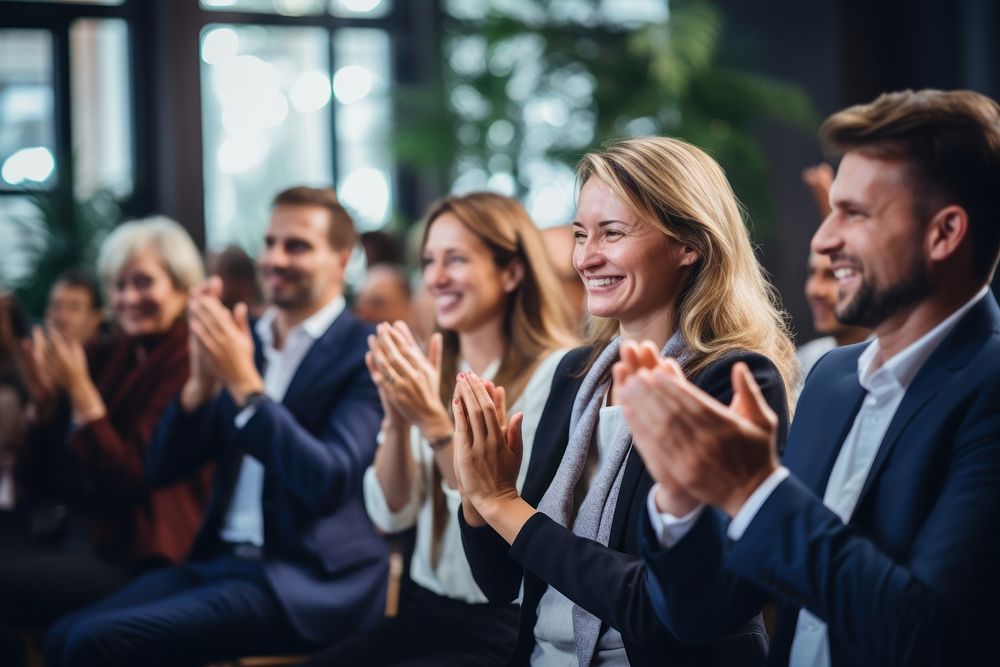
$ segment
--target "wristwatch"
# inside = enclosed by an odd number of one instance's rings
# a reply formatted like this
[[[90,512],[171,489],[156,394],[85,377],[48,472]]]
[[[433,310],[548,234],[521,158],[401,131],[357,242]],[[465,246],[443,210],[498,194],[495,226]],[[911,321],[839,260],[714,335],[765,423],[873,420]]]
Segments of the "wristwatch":
[[[252,407],[256,408],[266,397],[266,394],[262,391],[255,391],[248,394],[241,405],[237,406],[238,410],[242,411]]]

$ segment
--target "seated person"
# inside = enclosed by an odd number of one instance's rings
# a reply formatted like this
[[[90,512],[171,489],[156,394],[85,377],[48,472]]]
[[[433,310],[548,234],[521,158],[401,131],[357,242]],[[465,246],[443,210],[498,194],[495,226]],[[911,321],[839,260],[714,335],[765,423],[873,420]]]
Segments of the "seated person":
[[[462,538],[476,582],[491,601],[513,601],[524,586],[517,647],[508,664],[571,665],[758,664],[766,652],[766,637],[757,609],[749,610],[725,627],[714,629],[690,645],[681,644],[659,621],[643,582],[647,571],[639,555],[638,528],[654,484],[633,446],[631,434],[622,417],[620,384],[610,373],[622,349],[635,358],[638,351],[622,342],[647,341],[644,356],[675,358],[686,377],[726,402],[732,394],[731,369],[739,362],[748,364],[774,411],[786,415],[786,392],[797,370],[792,346],[772,292],[757,261],[734,195],[719,166],[701,150],[678,140],[657,137],[626,140],[584,158],[578,170],[581,186],[575,223],[574,265],[586,288],[588,311],[594,319],[590,346],[569,352],[559,367],[539,424],[522,489],[516,483],[521,463],[523,414],[506,421],[501,396],[471,373],[461,373],[456,386],[455,469],[461,495]]]
[[[45,315],[46,326],[57,331],[66,338],[79,341],[83,346],[95,341],[101,334],[103,300],[98,282],[88,273],[80,269],[70,269],[58,277],[49,294]]]
[[[108,599],[60,620],[46,636],[46,666],[201,664],[244,654],[311,650],[372,625],[383,614],[387,564],[385,542],[377,535],[364,510],[360,481],[374,454],[381,413],[378,396],[363,362],[370,328],[344,309],[343,269],[357,236],[352,221],[331,190],[296,187],[276,195],[259,262],[270,307],[251,328],[244,303],[230,313],[218,299],[222,287],[215,278],[190,299],[191,374],[159,425],[146,465],[150,482],[169,486],[211,460],[217,464],[212,499],[188,561],[146,576]]]
[[[259,318],[265,307],[262,290],[258,279],[256,263],[241,247],[233,245],[218,253],[209,254],[207,261],[207,273],[211,276],[218,276],[223,284],[220,300],[226,308],[232,309],[241,302],[246,305],[251,319]]]
[[[431,294],[440,331],[432,336],[426,357],[404,323],[381,324],[366,359],[383,401],[385,414],[378,453],[365,478],[366,507],[376,525],[388,533],[416,527],[416,546],[410,569],[413,585],[404,589],[400,612],[377,628],[331,648],[312,660],[316,665],[503,665],[515,645],[518,609],[508,601],[491,605],[474,581],[462,547],[457,518],[460,499],[454,482],[451,403],[456,369],[468,369],[504,383],[514,410],[545,403],[556,366],[573,340],[568,310],[558,297],[557,278],[545,254],[540,234],[519,202],[498,194],[482,192],[442,199],[429,211],[421,250],[424,282]],[[539,412],[523,428],[525,451],[530,452]]]
[[[671,528],[659,540],[645,521],[644,549],[655,608],[667,626],[681,639],[732,623],[771,595],[781,606],[768,664],[818,667],[839,666],[997,665],[1000,657],[994,634],[998,623],[1000,536],[993,526],[1000,515],[1000,309],[988,286],[1000,255],[997,184],[1000,180],[1000,105],[976,92],[923,90],[891,93],[831,115],[820,130],[826,144],[844,155],[831,191],[832,211],[811,240],[813,252],[829,257],[838,275],[837,318],[844,323],[873,328],[874,341],[832,350],[816,366],[805,384],[781,463],[774,448],[776,420],[745,373],[733,403],[723,406],[664,367],[644,372],[626,383],[626,416],[636,432],[636,444],[658,482],[672,495],[705,504],[689,513],[690,503],[672,510]]]
[[[163,217],[125,223],[114,230],[102,244],[97,264],[120,332],[89,347],[51,326],[35,328],[32,344],[21,355],[30,397],[28,435],[17,462],[18,511],[27,514],[28,533],[18,545],[0,554],[0,621],[29,630],[43,630],[58,616],[107,596],[143,571],[181,560],[190,548],[207,501],[207,471],[192,470],[169,485],[154,488],[143,467],[156,424],[188,378],[188,329],[185,317],[188,290],[204,279],[200,255],[187,232],[178,224]]]

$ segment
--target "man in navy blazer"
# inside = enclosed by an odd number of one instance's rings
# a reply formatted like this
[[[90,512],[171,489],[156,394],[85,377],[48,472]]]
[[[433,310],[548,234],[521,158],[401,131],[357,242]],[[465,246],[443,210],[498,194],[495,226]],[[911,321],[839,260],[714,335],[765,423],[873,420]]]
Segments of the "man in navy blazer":
[[[244,303],[229,313],[218,300],[221,284],[211,282],[189,301],[192,359],[191,375],[180,396],[161,421],[148,457],[147,474],[154,484],[169,484],[215,462],[214,493],[189,559],[182,565],[147,574],[110,598],[58,622],[46,637],[46,665],[199,664],[245,654],[306,651],[342,638],[375,622],[383,614],[387,549],[366,516],[360,482],[374,455],[382,409],[363,360],[370,328],[346,310],[342,293],[344,265],[357,237],[352,221],[331,190],[297,187],[277,195],[259,264],[271,306],[251,328]]]
[[[833,115],[821,129],[826,144],[844,155],[830,194],[832,209],[812,240],[812,250],[830,258],[839,283],[836,314],[843,323],[874,328],[875,340],[829,352],[809,374],[780,465],[774,447],[776,420],[745,370],[734,369],[735,397],[728,407],[708,398],[664,367],[632,377],[623,391],[635,442],[658,485],[641,538],[649,573],[646,582],[661,620],[681,640],[695,640],[708,628],[727,623],[718,610],[744,615],[773,596],[781,606],[768,665],[851,666],[1000,664],[995,634],[1000,624],[1000,308],[988,288],[1000,250],[1000,109],[994,101],[971,91],[893,93]]]

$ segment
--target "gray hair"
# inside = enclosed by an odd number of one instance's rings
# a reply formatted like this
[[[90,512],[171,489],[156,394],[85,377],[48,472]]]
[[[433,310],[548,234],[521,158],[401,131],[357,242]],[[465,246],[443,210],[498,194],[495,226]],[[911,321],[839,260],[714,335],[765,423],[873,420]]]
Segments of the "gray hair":
[[[164,267],[171,277],[175,287],[186,292],[204,280],[204,267],[201,254],[188,233],[180,224],[164,216],[154,216],[121,224],[110,233],[101,246],[97,263],[99,275],[106,287],[110,287],[134,256],[138,253],[149,248],[156,250]]]

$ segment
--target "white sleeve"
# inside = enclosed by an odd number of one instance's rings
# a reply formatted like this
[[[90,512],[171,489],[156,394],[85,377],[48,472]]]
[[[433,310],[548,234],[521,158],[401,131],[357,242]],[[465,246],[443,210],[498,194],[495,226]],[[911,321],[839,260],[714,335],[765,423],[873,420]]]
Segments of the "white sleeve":
[[[731,521],[727,530],[727,536],[734,541],[740,539],[760,508],[773,492],[776,487],[790,475],[789,470],[783,466],[779,466],[776,470],[772,472],[748,498],[741,507]]]
[[[555,372],[562,359],[569,350],[561,349],[552,352],[540,362],[515,403],[509,407],[508,414],[512,415],[519,411],[524,413],[522,424],[522,439],[523,449],[521,466],[516,484],[518,491],[522,489],[531,455],[534,440],[545,405],[548,399]]]
[[[679,517],[672,514],[659,511],[656,504],[655,497],[659,485],[655,483],[647,498],[647,510],[651,524],[661,547],[668,549],[679,542],[693,527],[704,510],[705,504],[700,504],[685,516]]]
[[[255,405],[250,405],[242,409],[234,418],[234,425],[239,430],[243,429],[245,426],[256,413],[258,407]]]
[[[425,467],[420,455],[421,441],[418,430],[412,429],[410,434],[411,452],[416,463],[416,473],[411,483],[411,494],[406,504],[397,511],[392,511],[388,505],[384,492],[376,474],[374,464],[366,470],[363,480],[363,493],[366,510],[373,523],[383,532],[392,533],[408,529],[415,525],[426,491],[424,481]],[[381,431],[378,436],[379,447],[384,443],[384,435]]]

